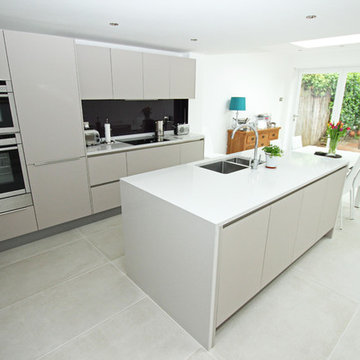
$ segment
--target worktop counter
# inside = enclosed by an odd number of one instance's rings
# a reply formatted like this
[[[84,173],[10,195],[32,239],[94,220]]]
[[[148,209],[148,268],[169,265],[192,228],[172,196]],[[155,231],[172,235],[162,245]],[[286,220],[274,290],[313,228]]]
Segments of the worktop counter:
[[[228,174],[221,174],[198,166],[209,163],[214,161],[233,157],[242,153],[233,154],[216,159],[205,160],[124,178],[121,180],[172,204],[213,224],[223,225],[297,190],[349,164],[344,159],[333,159],[295,152],[291,152],[282,158],[277,169],[267,169],[264,164],[259,165],[257,171],[249,168]]]
[[[141,149],[163,146],[171,145],[200,140],[204,139],[204,135],[192,134],[186,135],[165,135],[165,141],[161,142],[157,142],[145,144],[137,145],[128,144],[122,141],[139,139],[142,137],[128,136],[126,140],[125,138],[117,140],[113,143],[109,144],[102,144],[86,147],[86,153],[87,157],[119,152],[126,152]]]

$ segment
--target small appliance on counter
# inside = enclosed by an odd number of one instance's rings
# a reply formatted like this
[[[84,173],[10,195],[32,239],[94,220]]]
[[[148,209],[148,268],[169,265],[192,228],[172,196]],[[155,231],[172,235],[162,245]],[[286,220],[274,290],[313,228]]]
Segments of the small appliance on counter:
[[[111,127],[108,119],[106,119],[106,121],[104,125],[105,138],[105,142],[108,144],[112,143],[111,142]]]
[[[164,140],[164,120],[158,120],[156,121],[155,122],[155,137],[157,142],[160,142]]]
[[[189,133],[189,124],[177,124],[175,127],[174,131],[175,135],[188,135]]]
[[[96,130],[91,129],[87,129],[85,130],[84,130],[86,146],[90,146],[100,144],[100,135],[98,131]]]

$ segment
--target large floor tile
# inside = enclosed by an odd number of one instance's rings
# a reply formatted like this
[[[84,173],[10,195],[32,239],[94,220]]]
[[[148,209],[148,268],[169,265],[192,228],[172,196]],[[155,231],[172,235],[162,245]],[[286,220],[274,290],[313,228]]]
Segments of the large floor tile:
[[[359,310],[350,323],[348,327],[340,339],[340,340],[334,349],[331,355],[328,360],[356,360],[360,359],[360,313]]]
[[[345,222],[343,230],[336,230],[332,239],[328,239],[324,238],[293,265],[293,268],[302,272],[304,276],[317,281],[342,294],[360,302],[360,244],[359,225],[353,221],[349,220]]]
[[[113,264],[121,271],[125,274],[126,274],[126,270],[124,262],[124,256],[122,256],[112,261]]]
[[[224,359],[229,360],[239,359],[244,360],[325,360],[328,356],[356,310],[357,304],[323,287],[302,278],[296,273],[290,272],[283,275],[272,283],[220,328],[217,332],[213,351]]]
[[[193,354],[187,359],[185,360],[223,360],[215,357],[205,350],[204,349],[200,349]]]
[[[45,238],[25,245],[2,252],[0,252],[0,268],[2,267],[38,254],[58,246],[64,245],[66,244],[83,238],[83,236],[79,230],[76,229],[64,232]]]
[[[147,298],[141,301],[95,329],[64,346],[54,353],[48,355],[44,360],[93,360],[97,359],[108,360],[130,359],[143,360],[184,360],[200,346],[195,340],[178,326],[161,310]]]
[[[112,265],[108,264],[40,293],[24,300],[0,311],[0,359],[18,360],[33,359],[47,353],[62,344],[127,307],[142,298],[144,294],[139,290],[124,276],[116,269]],[[125,332],[123,341],[128,339]]]
[[[86,235],[86,238],[105,255],[108,259],[113,260],[124,255],[123,243],[122,239],[121,230],[121,226],[114,226],[107,229],[102,230],[101,232],[97,232],[90,235]]]
[[[90,244],[84,240],[80,240],[63,246],[55,248],[51,250],[15,263],[0,269],[0,308],[4,307],[17,301],[23,299],[59,282],[106,262],[106,259]]]
[[[117,215],[105,219],[103,220],[98,221],[78,228],[80,232],[84,234],[85,235],[93,235],[93,234],[102,232],[102,231],[110,229],[116,227],[121,226],[122,222],[122,218],[121,215]]]

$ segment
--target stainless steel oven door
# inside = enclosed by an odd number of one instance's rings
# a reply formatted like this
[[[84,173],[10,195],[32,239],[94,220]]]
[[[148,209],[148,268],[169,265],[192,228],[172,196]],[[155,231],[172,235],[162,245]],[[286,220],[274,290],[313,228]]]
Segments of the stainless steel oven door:
[[[14,97],[13,93],[0,93],[0,134],[8,133],[12,133],[19,132],[19,128],[17,118]]]
[[[26,174],[26,169],[21,144],[16,144],[14,145],[10,145],[0,146],[0,198],[4,198],[8,197],[22,194],[30,192],[29,184],[27,178]]]

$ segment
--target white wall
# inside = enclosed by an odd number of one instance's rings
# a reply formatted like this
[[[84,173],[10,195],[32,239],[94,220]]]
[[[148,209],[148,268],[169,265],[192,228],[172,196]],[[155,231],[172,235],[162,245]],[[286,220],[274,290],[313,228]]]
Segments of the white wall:
[[[235,113],[228,110],[230,98],[234,96],[246,96],[247,115],[270,113],[273,119],[278,125],[283,126],[285,114],[287,112],[289,88],[294,72],[288,59],[278,55],[262,53],[255,54],[204,55],[197,56],[197,78],[196,99],[190,101],[189,120],[191,131],[204,134],[206,138],[205,151],[206,155],[217,153],[225,153],[227,138],[226,132]],[[280,97],[284,98],[283,102],[278,101]]]
[[[197,59],[196,99],[189,101],[189,123],[192,132],[204,134],[206,138],[205,145],[205,154],[210,155],[216,153],[225,153],[227,139],[226,131],[229,127],[231,119],[236,113],[228,110],[229,102],[232,96],[246,96],[247,108],[247,115],[265,113],[271,113],[273,121],[282,127],[280,134],[281,143],[285,146],[287,142],[286,137],[290,136],[292,116],[294,109],[295,92],[297,84],[297,69],[310,68],[343,67],[360,66],[360,49],[352,47],[348,48],[339,48],[318,49],[298,51],[291,53],[264,53],[213,55],[205,55],[193,54]],[[284,102],[279,102],[280,97],[284,98]]]

